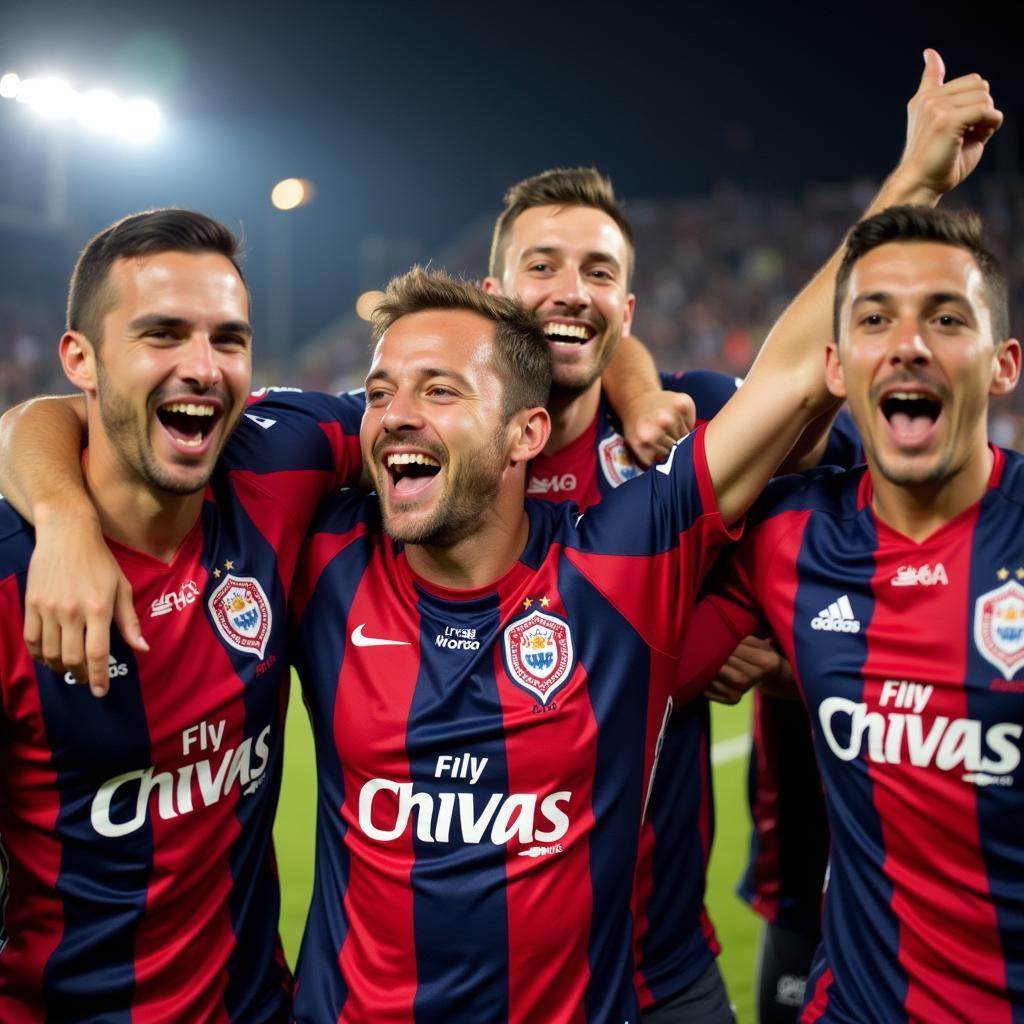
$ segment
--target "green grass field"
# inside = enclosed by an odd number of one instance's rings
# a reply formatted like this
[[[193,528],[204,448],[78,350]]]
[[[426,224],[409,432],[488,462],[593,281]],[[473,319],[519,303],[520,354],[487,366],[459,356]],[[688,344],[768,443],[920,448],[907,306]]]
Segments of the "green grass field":
[[[753,958],[760,920],[735,896],[733,891],[746,857],[749,823],[745,801],[746,756],[739,756],[716,765],[714,777],[717,827],[709,874],[708,908],[723,946],[720,963],[741,1024],[753,1022]],[[289,961],[294,965],[312,885],[313,839],[315,816],[315,764],[309,725],[296,683],[293,687],[286,732],[286,747],[283,788],[275,832],[276,846],[283,893],[281,920],[281,934]],[[749,732],[749,702],[737,708],[714,707],[714,741],[718,743]]]

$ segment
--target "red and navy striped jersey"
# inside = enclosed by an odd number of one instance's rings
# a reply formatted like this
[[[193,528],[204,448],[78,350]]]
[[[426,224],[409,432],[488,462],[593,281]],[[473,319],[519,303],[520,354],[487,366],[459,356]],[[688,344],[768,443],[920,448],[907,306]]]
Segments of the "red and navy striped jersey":
[[[287,690],[287,600],[304,534],[320,500],[359,471],[357,427],[361,403],[307,394],[297,398],[277,394],[251,405],[226,445],[206,492],[200,517],[170,564],[111,542],[116,558],[133,586],[135,606],[151,649],[137,654],[112,633],[109,695],[97,701],[84,686],[32,662],[21,638],[26,570],[33,546],[32,530],[5,504],[0,505],[0,780],[0,1020],[166,1024],[286,1021],[290,981],[277,938],[279,893],[270,837],[280,783],[283,714]]]
[[[737,892],[761,917],[784,928],[816,936],[820,934],[821,902],[828,857],[829,835],[820,777],[817,771],[806,712],[801,703],[765,695],[758,688],[753,695],[753,732],[748,774],[748,801],[752,825],[748,863]],[[848,469],[864,462],[860,437],[849,411],[843,408],[833,425],[821,464]]]
[[[811,721],[815,751],[824,784],[832,842],[823,921],[823,942],[808,982],[802,1022],[941,1023],[966,1021],[1013,1024],[1024,1020],[1024,776],[1020,770],[1024,724],[1024,457],[996,449],[990,485],[982,500],[917,544],[878,521],[871,509],[871,480],[866,470],[784,479],[771,486],[752,516],[757,523],[732,559],[734,582],[699,606],[700,635],[711,644],[715,623],[732,638],[746,634],[762,609],[794,666]]]
[[[667,726],[648,812],[642,829],[635,894],[636,984],[643,1010],[682,991],[704,974],[720,948],[704,904],[706,869],[715,825],[710,762],[710,724],[707,702],[700,698],[677,708]],[[604,397],[597,418],[586,432],[557,452],[539,457],[531,465],[529,494],[551,500],[572,500],[585,509],[642,471],[634,462],[622,436],[620,422]],[[695,402],[698,424],[709,421],[735,392],[739,380],[717,372],[698,370],[661,376],[664,389],[688,394]]]
[[[319,780],[315,888],[296,973],[295,1020],[392,1023],[420,1020],[511,1022],[636,1021],[631,906],[637,842],[662,732],[679,677],[676,649],[700,580],[727,535],[716,507],[703,453],[703,429],[679,444],[666,464],[614,492],[598,507],[579,517],[572,505],[528,502],[529,540],[517,563],[496,584],[474,591],[445,591],[413,576],[401,546],[384,537],[374,496],[339,495],[319,518],[306,551],[294,601],[296,658],[313,721]]]

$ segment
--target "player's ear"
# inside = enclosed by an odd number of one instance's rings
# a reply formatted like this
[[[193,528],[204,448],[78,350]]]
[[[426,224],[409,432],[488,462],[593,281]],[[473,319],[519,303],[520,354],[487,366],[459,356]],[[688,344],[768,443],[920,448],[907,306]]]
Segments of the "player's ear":
[[[838,343],[829,341],[825,351],[825,369],[826,385],[830,394],[836,397],[845,399],[847,397],[842,365],[838,353]]]
[[[994,360],[994,371],[990,394],[997,396],[1008,394],[1016,387],[1020,376],[1022,359],[1021,344],[1016,338],[1004,339],[997,348]]]
[[[521,409],[513,415],[508,424],[510,443],[509,461],[513,464],[524,464],[541,454],[550,436],[551,428],[550,416],[544,407]]]
[[[635,295],[630,293],[627,298],[624,310],[622,333],[623,336],[630,335],[632,323],[635,311]]]
[[[59,343],[59,356],[64,373],[73,385],[88,394],[95,394],[97,376],[95,351],[91,341],[80,331],[68,330],[62,336]]]
[[[487,276],[483,281],[482,290],[488,294],[502,294],[499,280],[495,277],[491,276]]]

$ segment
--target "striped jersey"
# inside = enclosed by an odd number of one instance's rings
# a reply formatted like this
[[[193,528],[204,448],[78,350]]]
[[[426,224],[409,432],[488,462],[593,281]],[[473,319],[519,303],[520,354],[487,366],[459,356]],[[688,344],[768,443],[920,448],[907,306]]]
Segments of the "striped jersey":
[[[697,629],[708,644],[744,635],[763,611],[794,667],[813,728],[813,742],[825,790],[832,842],[823,921],[823,943],[809,977],[801,1021],[870,1024],[978,1022],[1016,1024],[1024,1019],[1024,778],[1020,767],[1024,724],[1024,457],[996,449],[989,487],[982,499],[918,544],[899,534],[873,515],[871,478],[865,469],[784,479],[771,486],[751,517],[756,524],[732,559],[734,578],[699,608]],[[715,621],[726,637],[714,639]]]
[[[359,470],[357,403],[326,396],[271,395],[251,405],[227,443],[207,488],[200,516],[169,564],[111,541],[111,549],[133,587],[135,607],[151,650],[135,654],[114,631],[109,664],[110,691],[101,701],[74,680],[31,662],[22,639],[26,571],[34,541],[30,527],[5,504],[0,504],[0,885],[0,1021],[50,1021],[116,1024],[257,1024],[288,1019],[290,981],[277,937],[279,894],[270,836],[280,783],[283,715],[287,690],[287,600],[303,536],[320,500]]]
[[[631,904],[638,837],[663,730],[679,678],[676,648],[700,580],[727,535],[714,501],[700,430],[679,444],[666,464],[617,490],[582,518],[571,505],[527,502],[530,539],[515,565],[495,584],[473,591],[445,590],[414,576],[401,547],[383,535],[375,496],[339,495],[319,517],[304,557],[294,603],[296,656],[314,727],[319,785],[314,894],[296,972],[294,1019],[311,1022],[636,1022]]]

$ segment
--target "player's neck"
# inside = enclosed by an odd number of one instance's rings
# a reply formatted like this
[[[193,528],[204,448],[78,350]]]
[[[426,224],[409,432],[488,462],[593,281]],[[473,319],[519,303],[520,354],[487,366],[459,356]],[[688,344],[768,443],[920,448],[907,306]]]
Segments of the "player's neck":
[[[872,481],[872,508],[877,517],[894,530],[916,542],[922,542],[968,508],[980,501],[988,488],[992,470],[993,454],[986,444],[984,449],[972,454],[962,467],[940,482],[912,485],[894,483],[886,480],[869,459]]]
[[[480,527],[469,536],[449,546],[417,545],[408,544],[404,549],[409,566],[420,577],[433,584],[450,589],[467,590],[482,588],[499,580],[512,568],[524,549],[529,535],[529,520],[520,498],[517,508],[505,510],[496,509],[486,515]]]
[[[599,378],[583,393],[568,393],[553,389],[547,406],[551,419],[551,433],[547,444],[544,449],[544,454],[549,455],[556,453],[582,435],[593,421],[599,407],[601,392],[601,383]]]
[[[159,492],[126,479],[127,470],[110,464],[109,459],[90,447],[83,456],[83,469],[86,486],[93,501],[105,536],[133,549],[170,563],[184,539],[194,526],[202,508],[203,490],[185,496]]]

